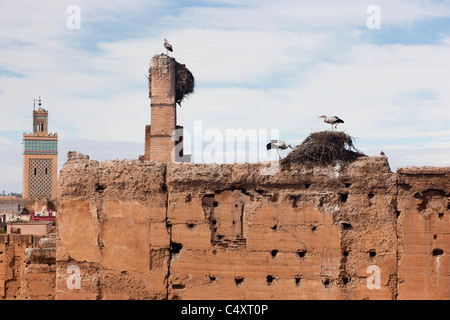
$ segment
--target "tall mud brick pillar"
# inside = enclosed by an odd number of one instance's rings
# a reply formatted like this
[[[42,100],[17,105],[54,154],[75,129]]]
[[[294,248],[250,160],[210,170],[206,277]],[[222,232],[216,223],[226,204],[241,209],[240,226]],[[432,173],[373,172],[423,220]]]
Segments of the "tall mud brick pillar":
[[[182,143],[182,134],[173,135],[179,131],[181,132],[182,127],[176,125],[177,120],[176,113],[176,75],[176,64],[175,59],[163,54],[153,57],[150,78],[151,119],[151,125],[146,127],[145,152],[144,160],[151,160],[159,162],[169,163],[176,160],[175,155],[175,151],[183,147],[177,143]],[[178,145],[176,149],[174,145]]]

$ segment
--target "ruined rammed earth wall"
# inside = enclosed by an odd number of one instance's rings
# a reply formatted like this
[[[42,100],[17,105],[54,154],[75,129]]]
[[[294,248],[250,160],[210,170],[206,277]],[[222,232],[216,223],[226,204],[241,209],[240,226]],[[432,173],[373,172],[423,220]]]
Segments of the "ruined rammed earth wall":
[[[308,169],[292,168],[280,171],[274,175],[261,175],[262,164],[168,164],[130,160],[116,160],[99,163],[91,160],[68,161],[60,172],[56,248],[56,299],[416,299],[449,299],[449,194],[450,168],[405,168],[393,174],[385,157],[364,157],[346,166]],[[79,269],[80,288],[67,285],[77,278],[67,271],[74,266]]]
[[[0,235],[0,300],[53,300],[55,297],[56,267],[55,262],[56,249],[55,234],[50,232],[47,236],[39,235],[6,234]]]

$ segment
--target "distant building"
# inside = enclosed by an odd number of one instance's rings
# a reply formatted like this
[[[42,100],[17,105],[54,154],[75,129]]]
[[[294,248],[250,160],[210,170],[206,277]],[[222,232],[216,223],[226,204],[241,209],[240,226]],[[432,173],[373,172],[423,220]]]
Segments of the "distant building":
[[[33,221],[56,221],[56,212],[51,210],[50,210],[46,212],[37,212],[34,210],[30,210],[30,220]]]
[[[11,234],[34,235],[46,235],[54,225],[54,221],[30,221],[26,222],[12,222],[6,223],[7,229],[7,234]]]
[[[23,136],[24,149],[23,154],[23,188],[22,196],[26,199],[50,199],[55,198],[57,182],[57,173],[58,137],[57,133],[48,133],[48,111],[41,107],[41,100],[39,97],[39,108],[33,111],[33,130],[31,134],[24,133]]]
[[[0,231],[3,230],[5,230],[6,224],[6,215],[4,214],[0,214]]]
[[[23,213],[27,206],[27,199],[20,198],[13,196],[0,196],[0,214],[16,214]]]

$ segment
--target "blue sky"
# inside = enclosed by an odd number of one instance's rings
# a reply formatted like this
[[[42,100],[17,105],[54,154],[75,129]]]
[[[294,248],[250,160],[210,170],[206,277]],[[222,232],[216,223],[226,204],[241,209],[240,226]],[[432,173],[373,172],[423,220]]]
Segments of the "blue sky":
[[[1,0],[0,6],[0,192],[22,192],[22,132],[31,132],[32,99],[40,96],[50,115],[50,131],[59,134],[59,170],[66,160],[67,150],[78,150],[97,160],[136,158],[144,152],[144,127],[151,122],[146,75],[152,56],[164,52],[163,39],[167,37],[174,47],[173,57],[188,67],[196,79],[196,92],[178,108],[178,122],[193,134],[195,122],[202,121],[202,129],[225,133],[227,129],[262,130],[278,129],[280,137],[294,145],[299,144],[313,131],[329,129],[317,116],[335,114],[346,120],[340,129],[355,137],[357,148],[368,155],[378,155],[381,149],[388,155],[392,171],[404,166],[450,166],[450,67],[450,1],[399,0],[383,1],[348,0],[344,1],[237,1],[233,0],[199,1],[148,1],[140,0],[118,1],[61,1]],[[67,9],[71,4],[80,7],[80,29],[67,29]],[[380,9],[380,29],[369,29],[366,22],[371,15],[366,10],[372,4]],[[191,153],[199,142],[192,136]],[[211,162],[211,158],[202,158],[201,162]],[[251,149],[236,152],[255,152]]]

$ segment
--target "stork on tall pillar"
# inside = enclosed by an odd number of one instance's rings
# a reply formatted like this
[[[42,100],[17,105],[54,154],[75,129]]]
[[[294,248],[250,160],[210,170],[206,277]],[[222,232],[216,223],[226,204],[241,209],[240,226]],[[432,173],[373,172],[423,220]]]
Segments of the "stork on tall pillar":
[[[168,55],[168,51],[173,52],[173,50],[172,46],[168,41],[167,39],[164,39],[164,46],[166,50],[167,55]]]

